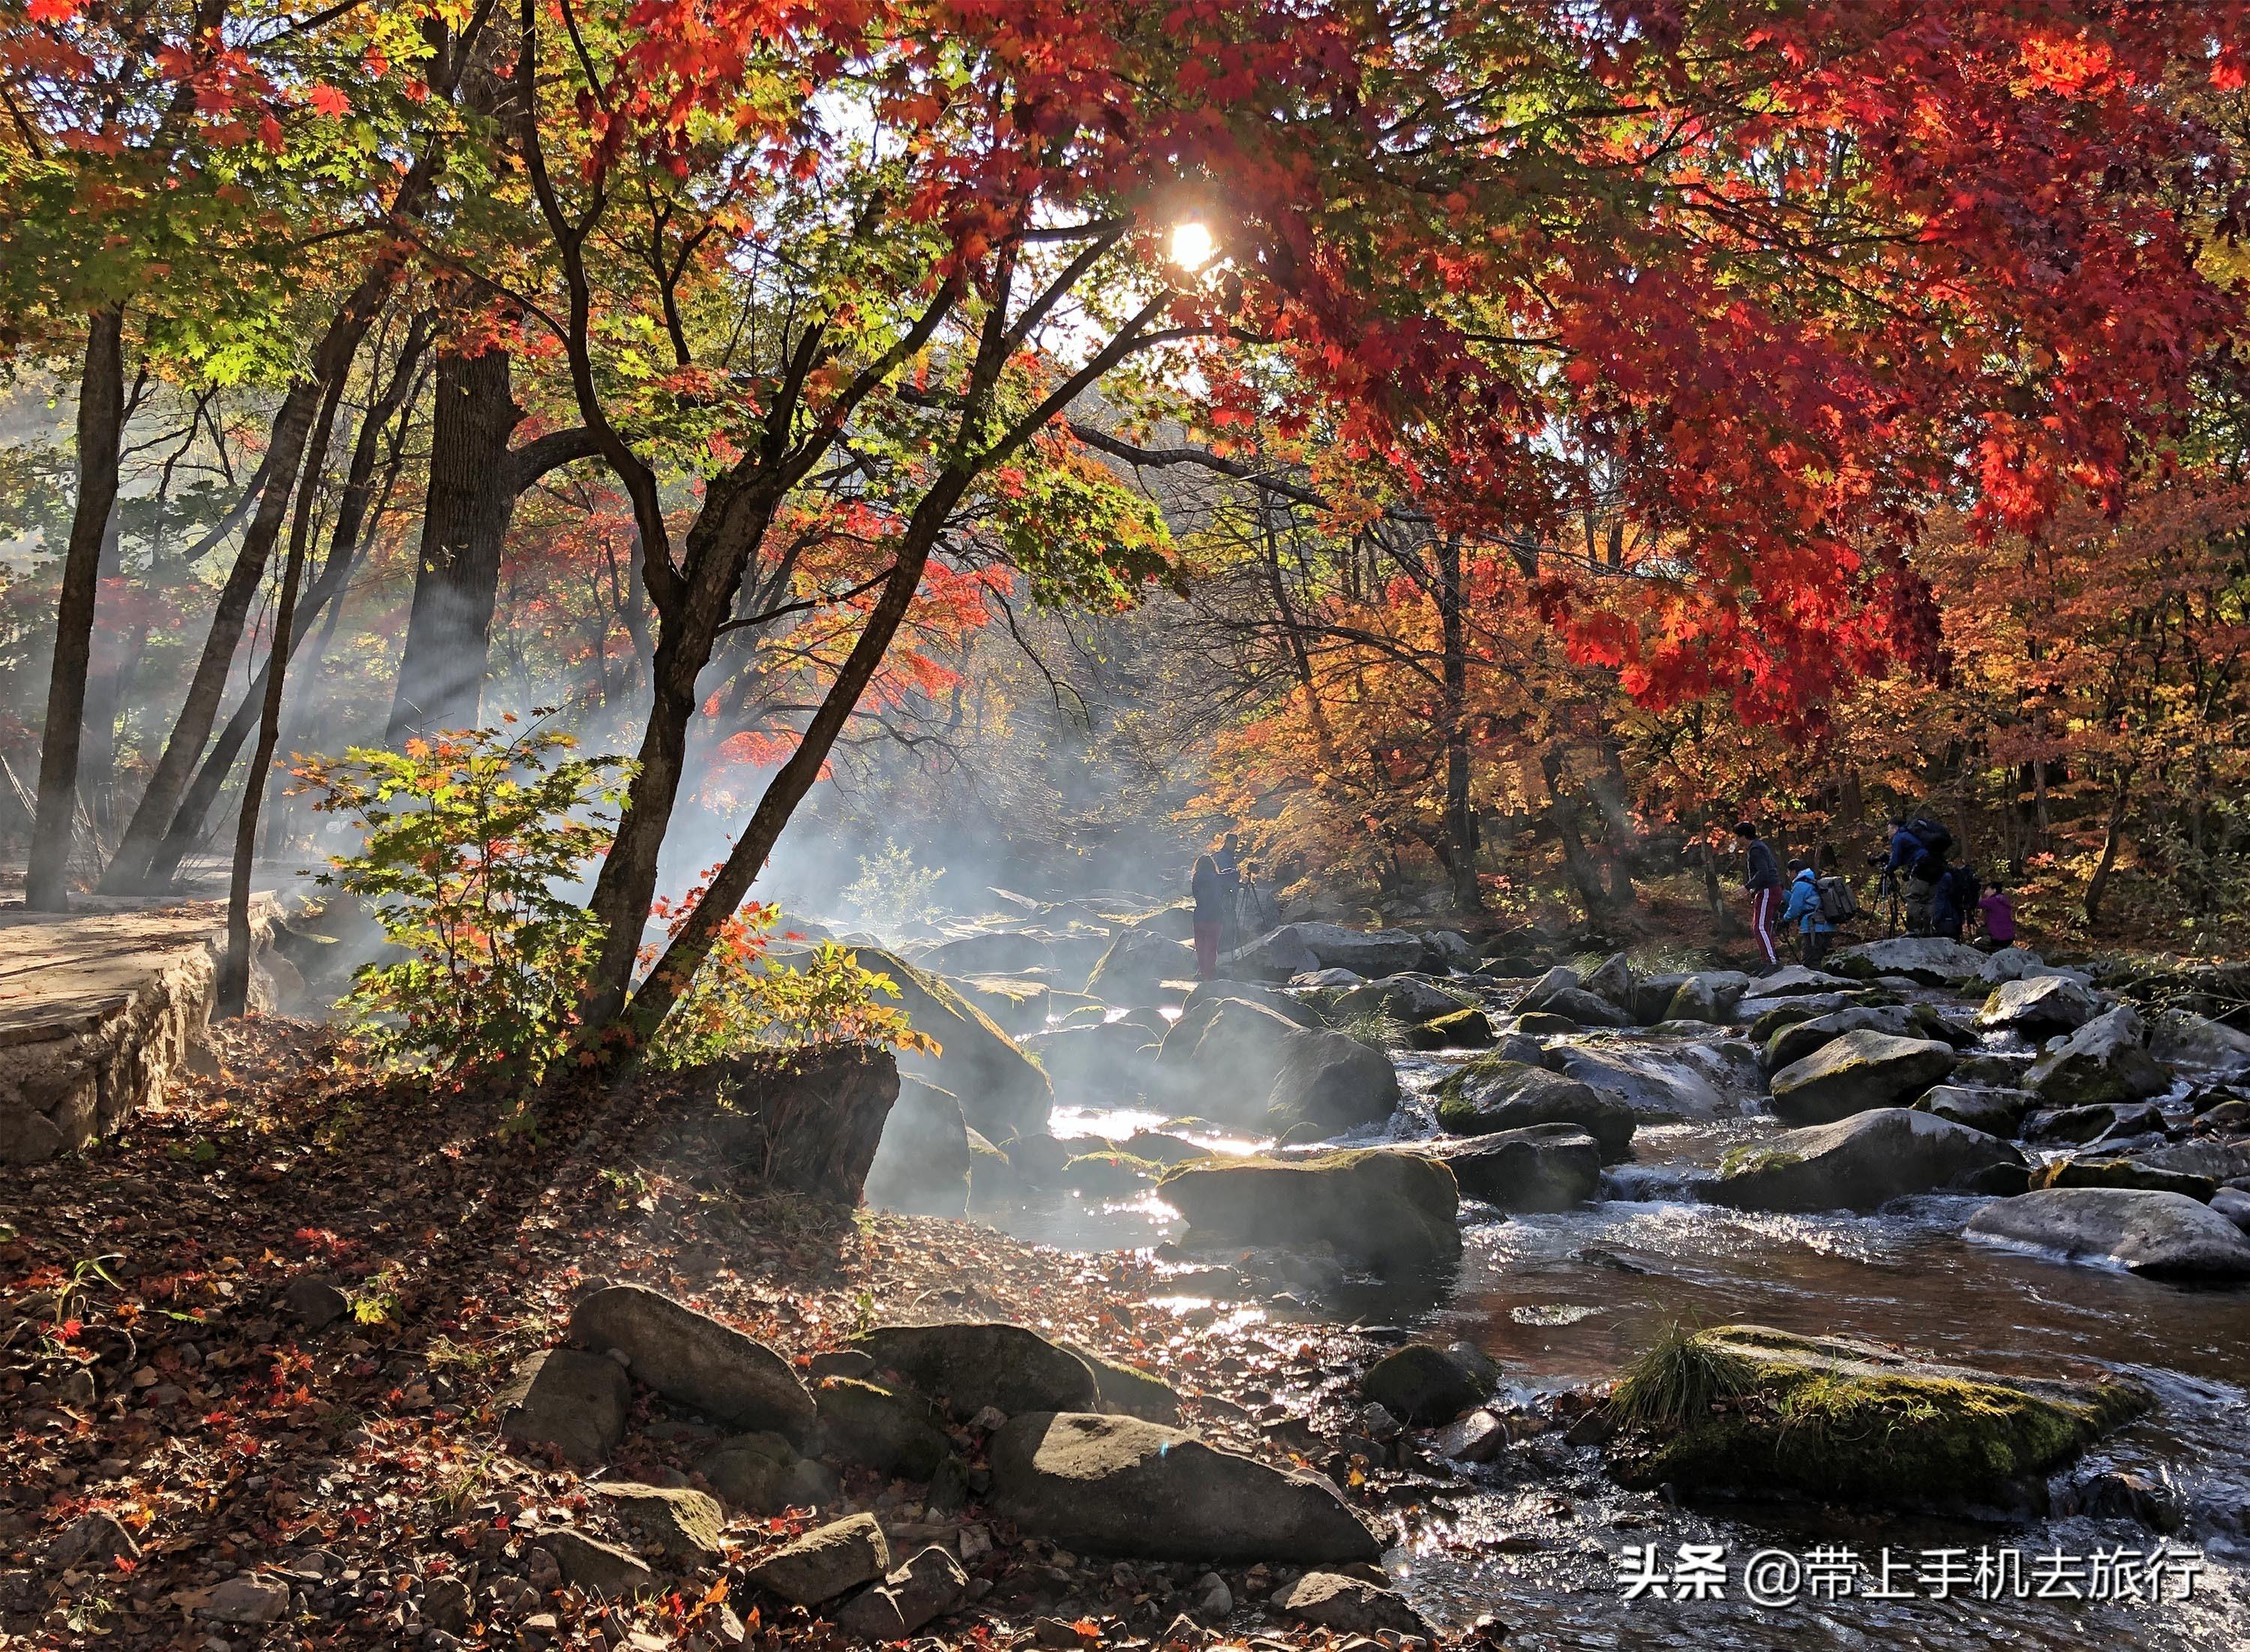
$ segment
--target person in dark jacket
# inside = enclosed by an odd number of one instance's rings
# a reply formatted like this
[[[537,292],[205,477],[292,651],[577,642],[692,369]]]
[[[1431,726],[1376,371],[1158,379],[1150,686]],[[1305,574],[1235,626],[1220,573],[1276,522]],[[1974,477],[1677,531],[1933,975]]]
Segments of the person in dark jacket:
[[[1193,866],[1191,878],[1191,891],[1194,901],[1193,940],[1199,978],[1206,981],[1215,978],[1228,900],[1224,879],[1212,854],[1199,855]]]
[[[1934,906],[1938,891],[1938,878],[1943,872],[1943,858],[1933,857],[1927,844],[1909,829],[1906,816],[1895,816],[1891,822],[1890,854],[1885,869],[1895,877],[1903,900],[1907,933],[1913,935],[1929,935],[1936,933]],[[1939,876],[1924,876],[1934,871]]]
[[[1221,882],[1224,909],[1220,941],[1221,953],[1232,952],[1244,942],[1239,922],[1239,897],[1242,881],[1239,835],[1229,831],[1213,857]]]
[[[1770,847],[1763,840],[1754,822],[1743,821],[1734,829],[1745,851],[1745,887],[1750,897],[1751,930],[1767,965],[1777,964],[1778,959],[1774,933],[1774,923],[1783,892],[1779,864]]]
[[[1817,872],[1801,857],[1789,863],[1793,876],[1781,921],[1785,925],[1796,923],[1801,932],[1801,960],[1807,967],[1818,967],[1825,958],[1835,934],[1834,926],[1823,915]]]

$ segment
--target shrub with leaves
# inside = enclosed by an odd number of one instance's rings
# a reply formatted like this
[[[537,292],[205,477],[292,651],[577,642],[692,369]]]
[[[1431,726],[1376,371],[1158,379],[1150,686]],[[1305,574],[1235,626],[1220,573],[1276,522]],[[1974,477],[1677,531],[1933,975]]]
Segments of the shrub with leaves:
[[[779,908],[753,903],[726,921],[716,943],[686,992],[658,1029],[648,1053],[652,1063],[669,1070],[701,1064],[755,1049],[791,1049],[837,1042],[856,1042],[937,1053],[935,1041],[911,1027],[905,1011],[894,1003],[900,990],[889,976],[861,967],[854,952],[826,940],[800,956],[784,960],[770,955]],[[674,917],[674,932],[701,896],[700,889],[673,907],[659,903],[659,912]]]
[[[858,877],[840,892],[842,902],[879,933],[895,939],[908,925],[925,919],[935,908],[935,887],[944,869],[917,866],[909,850],[887,838],[881,851],[860,857]]]
[[[536,725],[521,730],[507,726],[459,731],[408,742],[404,751],[353,747],[340,761],[309,760],[293,771],[319,810],[350,816],[365,836],[360,853],[337,857],[318,881],[364,899],[402,958],[362,966],[340,1008],[380,1062],[457,1084],[535,1084],[571,1042],[579,994],[601,927],[566,891],[609,843],[626,759],[574,756],[570,737]]]

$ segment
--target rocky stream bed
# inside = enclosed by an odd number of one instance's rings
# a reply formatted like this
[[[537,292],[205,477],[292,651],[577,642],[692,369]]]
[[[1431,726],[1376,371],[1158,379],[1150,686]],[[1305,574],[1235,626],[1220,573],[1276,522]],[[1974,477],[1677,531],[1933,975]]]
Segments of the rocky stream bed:
[[[314,1027],[268,1020],[214,1035],[209,1071],[88,1154],[18,1173],[2,1208],[0,1637],[33,1646],[780,1646],[811,1640],[1032,1647],[1524,1645],[1529,1647],[2250,1646],[2250,1039],[2199,1018],[2136,1006],[2096,974],[1919,940],[1852,948],[1825,974],[1551,967],[1527,945],[1296,924],[1232,955],[1226,981],[1192,985],[1171,912],[1135,919],[1047,907],[890,957],[909,1009],[944,1050],[906,1061],[859,1211],[760,1189],[742,1168],[738,1114],[664,1094],[562,1098],[527,1132],[466,1105],[355,1079]]]

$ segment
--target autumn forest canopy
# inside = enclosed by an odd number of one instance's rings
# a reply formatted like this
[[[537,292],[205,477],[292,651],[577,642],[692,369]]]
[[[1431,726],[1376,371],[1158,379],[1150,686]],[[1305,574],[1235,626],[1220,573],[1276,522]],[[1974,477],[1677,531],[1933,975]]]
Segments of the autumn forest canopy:
[[[231,880],[238,911],[268,871],[359,850],[367,812],[468,767],[535,775],[508,839],[560,968],[509,1012],[642,1041],[711,1009],[710,981],[758,947],[765,903],[902,900],[943,869],[966,887],[1173,887],[1202,841],[1231,826],[1287,913],[1563,915],[1625,936],[1734,881],[1732,823],[1858,867],[1890,813],[1934,812],[2044,935],[2192,953],[2238,951],[2250,864],[2243,730],[2250,706],[2250,384],[2244,365],[2245,7],[2075,0],[0,0],[0,821],[34,908]]]

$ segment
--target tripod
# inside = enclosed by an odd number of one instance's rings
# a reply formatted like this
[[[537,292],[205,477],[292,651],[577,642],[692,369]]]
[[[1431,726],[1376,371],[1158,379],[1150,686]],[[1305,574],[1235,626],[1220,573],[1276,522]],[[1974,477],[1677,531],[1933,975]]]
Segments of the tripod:
[[[1895,871],[1886,868],[1881,878],[1878,891],[1878,902],[1885,910],[1885,938],[1888,939],[1900,933],[1902,912],[1901,894]]]

